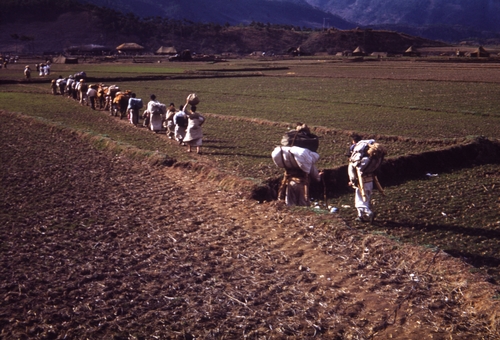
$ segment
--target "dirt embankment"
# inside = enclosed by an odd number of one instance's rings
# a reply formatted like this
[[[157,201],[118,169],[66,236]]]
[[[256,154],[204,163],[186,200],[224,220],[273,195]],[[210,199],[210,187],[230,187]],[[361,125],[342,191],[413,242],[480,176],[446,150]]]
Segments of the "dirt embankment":
[[[308,211],[287,209],[278,202],[260,204],[243,198],[237,193],[220,191],[216,183],[200,180],[203,176],[194,170],[153,166],[97,149],[76,135],[17,115],[0,113],[0,227],[1,262],[0,271],[0,337],[8,339],[79,339],[83,338],[136,339],[208,339],[235,338],[304,339],[308,338],[335,339],[450,339],[496,339],[500,336],[498,296],[495,287],[469,272],[469,267],[444,253],[396,243],[381,236],[363,233],[349,228],[333,215],[318,215]]]
[[[496,140],[489,140],[485,138],[478,138],[470,143],[460,145],[456,145],[440,150],[426,152],[419,154],[413,154],[392,159],[385,160],[380,169],[378,176],[381,181],[386,185],[397,185],[409,180],[422,178],[428,172],[442,173],[473,166],[488,164],[498,164],[500,161],[500,142]],[[331,197],[335,194],[344,193],[349,190],[348,183],[347,165],[336,168],[325,170],[324,183],[317,183],[311,183],[311,191],[312,197],[322,197],[326,193],[327,197]],[[269,179],[265,186],[255,188],[252,194],[252,198],[260,201],[276,199],[279,186],[281,182],[281,178]],[[329,189],[325,192],[324,184]],[[331,192],[331,188],[335,188],[335,192]]]

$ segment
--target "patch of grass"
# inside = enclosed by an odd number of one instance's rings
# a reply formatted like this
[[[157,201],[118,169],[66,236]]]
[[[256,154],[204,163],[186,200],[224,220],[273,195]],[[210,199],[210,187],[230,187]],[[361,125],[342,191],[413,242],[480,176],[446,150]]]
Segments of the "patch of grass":
[[[431,179],[410,181],[395,187],[386,188],[386,198],[374,193],[375,204],[373,208],[377,213],[376,223],[372,226],[363,225],[363,227],[371,230],[375,229],[402,240],[427,246],[437,247],[459,257],[465,258],[475,266],[480,267],[492,261],[500,261],[500,219],[498,215],[498,189],[500,185],[499,165],[483,165],[456,171],[452,173],[442,174]],[[500,281],[500,271],[498,267],[490,269],[491,275]],[[355,213],[353,208],[348,219],[355,219]]]

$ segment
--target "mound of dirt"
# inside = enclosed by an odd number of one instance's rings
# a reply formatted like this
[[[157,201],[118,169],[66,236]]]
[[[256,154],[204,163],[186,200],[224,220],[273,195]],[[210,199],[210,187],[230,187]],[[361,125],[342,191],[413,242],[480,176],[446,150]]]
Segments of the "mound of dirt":
[[[159,167],[139,163],[107,151],[100,151],[74,134],[19,115],[0,112],[0,232],[2,260],[0,268],[0,322],[2,338],[37,339],[150,339],[290,338],[357,339],[409,339],[422,338],[447,339],[496,338],[500,337],[498,292],[480,276],[472,274],[467,265],[443,253],[397,243],[380,236],[351,229],[334,215],[321,215],[307,209],[288,209],[278,202],[260,204],[243,198],[238,193],[220,191],[216,183],[200,180],[202,175],[190,169]]]

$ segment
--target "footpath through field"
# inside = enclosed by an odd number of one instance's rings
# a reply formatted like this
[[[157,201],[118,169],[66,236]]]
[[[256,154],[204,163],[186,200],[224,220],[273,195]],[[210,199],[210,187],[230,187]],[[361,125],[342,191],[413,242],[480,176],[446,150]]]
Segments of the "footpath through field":
[[[236,192],[221,191],[214,182],[200,180],[205,177],[194,169],[157,167],[98,150],[75,134],[23,116],[0,112],[0,235],[2,260],[0,270],[0,321],[2,338],[116,338],[212,339],[229,338],[301,339],[314,337],[325,339],[499,339],[500,308],[496,288],[470,272],[467,265],[442,253],[397,243],[380,236],[351,229],[333,215],[317,215],[308,210],[290,210],[278,202],[260,204],[244,199]]]

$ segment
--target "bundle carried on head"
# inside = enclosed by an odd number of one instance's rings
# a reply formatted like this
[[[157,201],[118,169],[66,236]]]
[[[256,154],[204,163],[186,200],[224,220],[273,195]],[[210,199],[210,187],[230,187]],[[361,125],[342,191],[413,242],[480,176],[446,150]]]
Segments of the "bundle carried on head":
[[[198,96],[194,93],[192,93],[188,95],[187,99],[187,103],[190,105],[198,105],[200,101]]]

